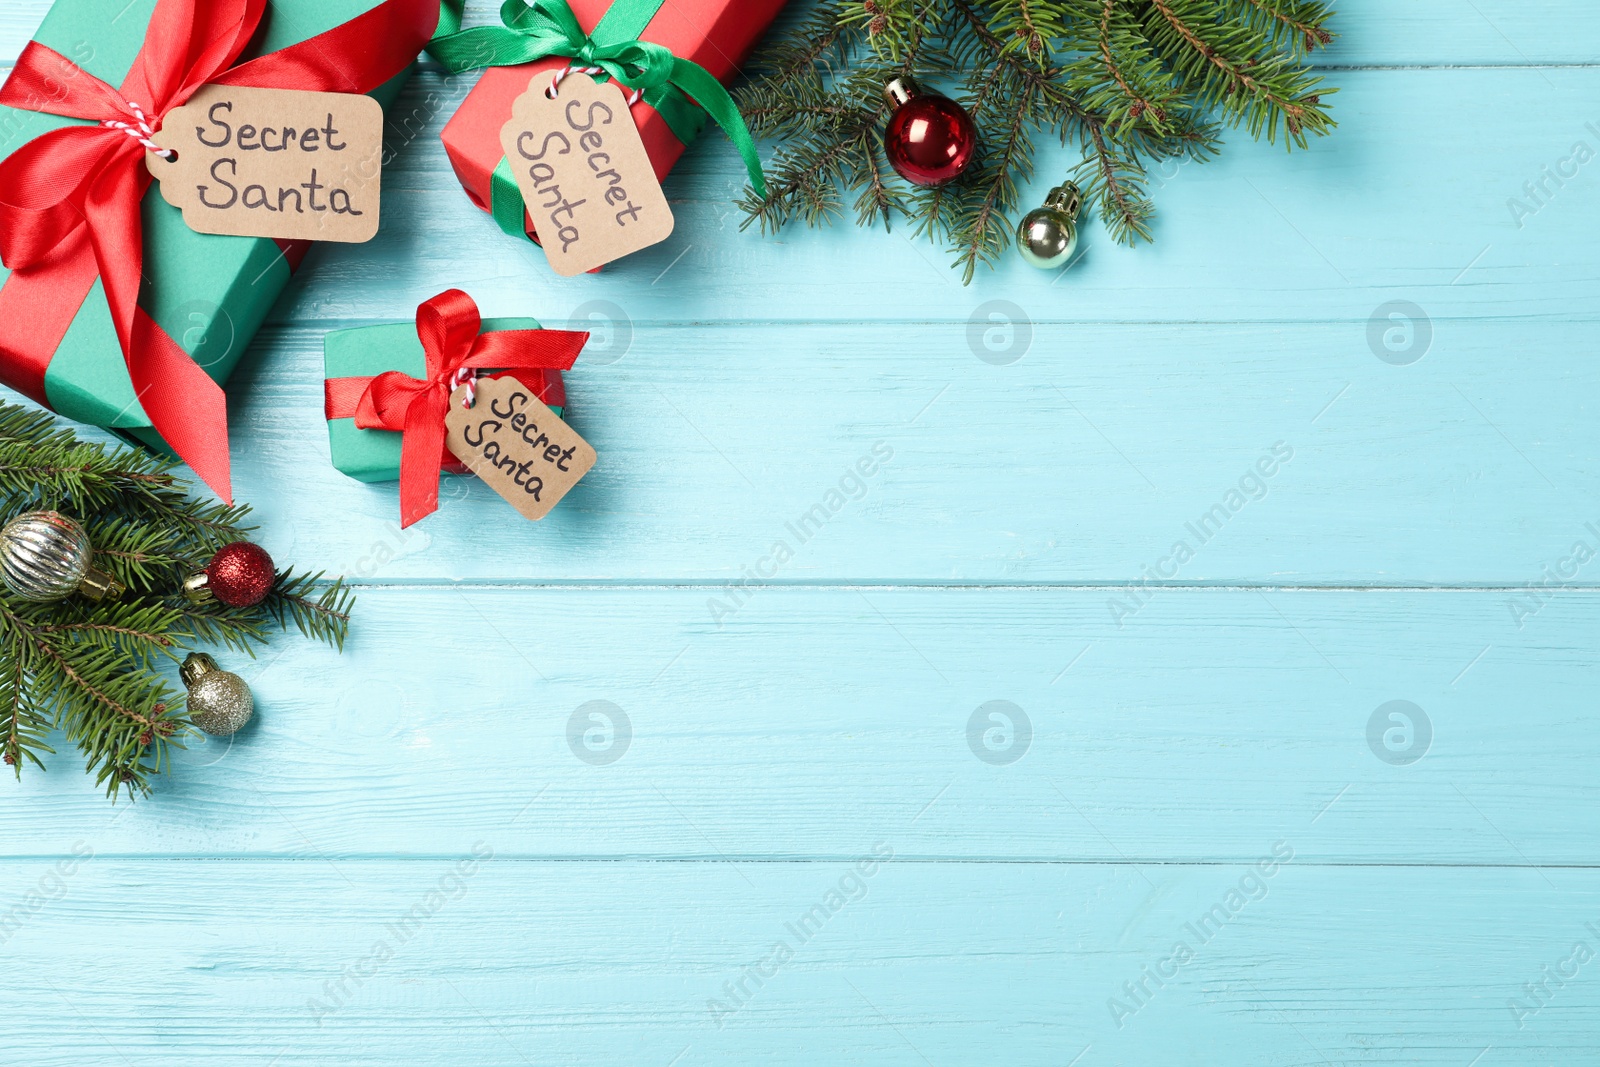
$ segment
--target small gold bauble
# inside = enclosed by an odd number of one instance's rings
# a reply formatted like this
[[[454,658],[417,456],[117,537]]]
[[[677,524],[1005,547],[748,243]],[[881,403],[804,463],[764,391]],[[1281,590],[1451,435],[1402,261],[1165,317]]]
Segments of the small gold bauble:
[[[1068,182],[1051,191],[1044,204],[1025,215],[1018,227],[1017,238],[1018,250],[1025,262],[1040,269],[1056,269],[1069,263],[1078,243],[1076,218],[1081,205],[1081,192],[1075,184]]]
[[[237,675],[220,669],[212,657],[203,653],[190,653],[182,664],[180,674],[188,690],[188,711],[195,726],[213,736],[230,736],[246,725],[253,717],[253,698],[247,684]]]

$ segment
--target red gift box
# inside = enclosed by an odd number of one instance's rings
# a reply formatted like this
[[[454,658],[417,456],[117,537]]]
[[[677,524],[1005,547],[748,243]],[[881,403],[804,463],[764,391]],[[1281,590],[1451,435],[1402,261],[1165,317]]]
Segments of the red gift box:
[[[732,80],[766,28],[783,8],[787,0],[670,0],[662,5],[638,39],[665,46],[677,57],[698,63],[725,85]],[[524,93],[537,72],[554,72],[570,64],[568,59],[551,58],[528,64],[489,68],[442,131],[441,139],[461,183],[474,203],[485,211],[490,210],[493,174],[504,155],[499,134],[511,115],[514,101]],[[658,112],[642,99],[630,109],[658,179],[664,179],[686,149]],[[611,0],[567,0],[585,33],[591,33],[612,5]]]

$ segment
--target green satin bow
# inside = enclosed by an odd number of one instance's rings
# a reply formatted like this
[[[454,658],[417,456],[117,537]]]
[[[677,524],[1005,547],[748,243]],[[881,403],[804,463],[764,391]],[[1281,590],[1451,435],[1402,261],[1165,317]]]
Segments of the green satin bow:
[[[765,182],[755,144],[730,94],[706,69],[691,61],[676,57],[665,46],[636,39],[660,7],[663,0],[617,0],[591,35],[585,33],[565,0],[506,0],[501,9],[502,25],[459,30],[458,0],[445,0],[450,31],[436,37],[426,50],[453,73],[496,66],[515,66],[555,56],[570,58],[572,65],[597,67],[626,88],[642,91],[644,100],[657,110],[678,139],[687,145],[700,132],[707,114],[722,127],[743,157],[754,190],[765,197]],[[506,159],[494,171],[492,212],[504,230],[525,236],[522,199]]]

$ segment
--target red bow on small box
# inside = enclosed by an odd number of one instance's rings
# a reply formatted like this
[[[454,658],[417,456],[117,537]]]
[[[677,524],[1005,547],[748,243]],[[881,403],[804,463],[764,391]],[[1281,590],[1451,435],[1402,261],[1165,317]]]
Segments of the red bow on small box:
[[[0,163],[0,258],[13,272],[0,290],[0,346],[10,366],[9,384],[45,403],[44,372],[98,276],[101,281],[135,394],[162,439],[223,499],[231,500],[225,397],[221,389],[137,304],[143,264],[142,200],[153,179],[143,163],[165,116],[205,84],[353,93],[368,93],[403,72],[431,37],[440,19],[440,0],[387,0],[358,17],[304,42],[235,66],[263,20],[268,0],[158,0],[144,43],[121,87],[113,87],[37,41],[28,44],[0,93],[0,105],[95,122],[61,128],[36,137]]]
[[[336,378],[325,381],[325,412],[327,419],[354,417],[358,428],[402,432],[400,480],[401,526],[406,527],[437,510],[440,476],[447,457],[445,420],[452,392],[474,379],[481,370],[565,370],[572,367],[589,337],[589,332],[552,330],[511,330],[482,333],[480,311],[470,296],[460,290],[449,290],[418,306],[417,331],[425,353],[426,379],[418,379],[399,371],[388,371],[371,378]]]

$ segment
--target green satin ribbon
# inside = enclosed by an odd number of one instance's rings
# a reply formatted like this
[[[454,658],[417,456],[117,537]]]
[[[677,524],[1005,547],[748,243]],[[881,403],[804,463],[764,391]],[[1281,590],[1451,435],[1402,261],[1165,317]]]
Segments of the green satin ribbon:
[[[598,67],[624,87],[642,91],[644,100],[658,112],[679,141],[687,145],[699,134],[708,115],[722,127],[744,159],[753,188],[764,198],[766,187],[755,143],[729,92],[703,66],[675,56],[664,46],[638,39],[665,0],[616,0],[591,35],[585,33],[565,0],[505,0],[500,13],[504,25],[460,29],[460,0],[444,0],[450,31],[437,36],[426,50],[453,73],[487,67],[520,65],[555,56],[570,58],[573,66]],[[505,233],[527,237],[524,218],[526,207],[507,159],[502,158],[491,178],[491,213]]]
[[[441,0],[441,14],[433,38],[435,40],[457,32],[460,28],[464,13],[465,0]]]

